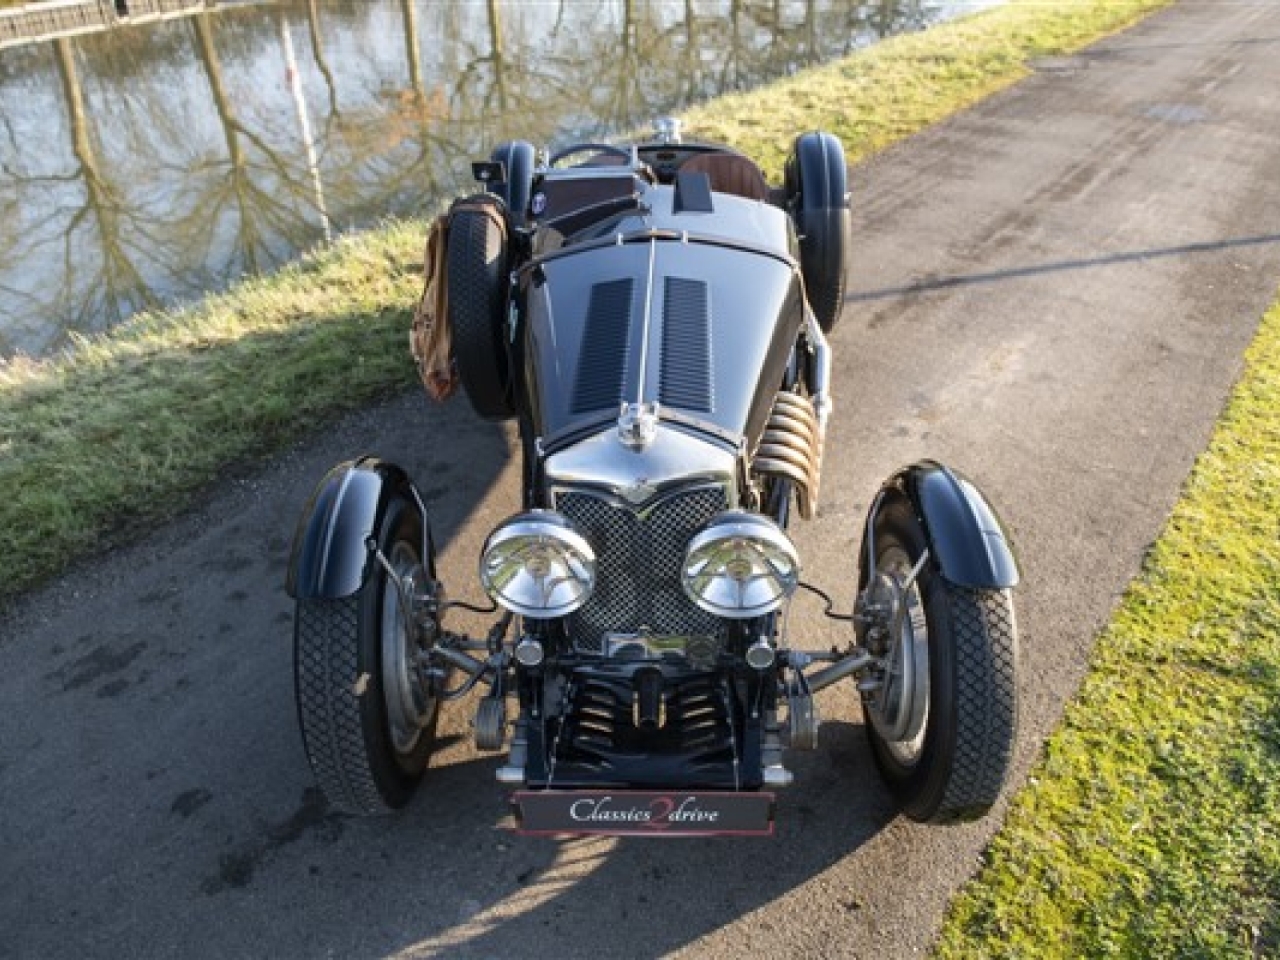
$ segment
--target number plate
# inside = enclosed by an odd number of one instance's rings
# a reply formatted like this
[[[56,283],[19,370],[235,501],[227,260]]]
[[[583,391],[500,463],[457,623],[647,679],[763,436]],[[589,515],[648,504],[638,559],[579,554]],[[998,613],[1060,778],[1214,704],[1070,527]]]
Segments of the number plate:
[[[680,837],[719,835],[772,835],[774,820],[774,794],[768,793],[673,791],[648,792],[630,791],[548,791],[517,792],[512,797],[518,832],[528,834],[583,834]]]

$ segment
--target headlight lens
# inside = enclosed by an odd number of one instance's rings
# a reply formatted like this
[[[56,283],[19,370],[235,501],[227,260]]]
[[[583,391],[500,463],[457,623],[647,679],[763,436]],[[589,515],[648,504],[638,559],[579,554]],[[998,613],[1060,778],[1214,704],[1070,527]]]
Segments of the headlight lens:
[[[794,546],[782,529],[766,517],[741,511],[730,511],[719,515],[690,542],[682,569],[682,583],[687,596],[702,609],[719,616],[737,619],[751,618],[777,610],[797,587],[800,574],[799,556]]]
[[[481,555],[479,575],[484,588],[497,603],[515,613],[532,618],[549,619],[569,614],[582,606],[590,596],[595,583],[596,561],[591,545],[560,514],[545,510],[534,510],[509,518],[488,537]]]

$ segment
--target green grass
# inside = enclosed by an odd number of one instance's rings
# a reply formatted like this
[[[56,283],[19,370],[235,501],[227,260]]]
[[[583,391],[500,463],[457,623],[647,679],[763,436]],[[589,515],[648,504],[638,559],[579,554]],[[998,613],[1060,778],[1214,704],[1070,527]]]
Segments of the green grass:
[[[71,354],[48,361],[0,363],[0,599],[39,584],[77,558],[104,548],[181,510],[226,467],[272,451],[348,409],[411,385],[415,378],[406,345],[410,312],[417,292],[422,223],[403,223],[356,237],[275,276],[252,281],[191,309],[141,317],[114,334],[82,343]],[[773,87],[726,98],[688,113],[691,130],[726,140],[759,157],[776,181],[794,133],[826,127],[844,140],[854,161],[1024,76],[1026,59],[1071,51],[1130,22],[1168,0],[1014,0],[1008,5],[918,34],[895,38],[834,64],[803,72]]]
[[[1096,642],[1090,673],[988,853],[988,866],[954,904],[937,952],[941,957],[1198,957],[1280,957],[1280,301],[1267,314],[1246,357],[1246,371],[1164,531],[1110,626]]]
[[[197,491],[250,455],[278,447],[341,412],[412,385],[416,375],[407,348],[407,331],[417,290],[423,227],[405,222],[339,245],[272,276],[247,283],[187,310],[140,316],[111,337],[82,341],[72,356],[48,362],[16,361],[0,367],[0,582],[10,590],[30,585],[64,568],[69,560],[117,542],[189,505]]]

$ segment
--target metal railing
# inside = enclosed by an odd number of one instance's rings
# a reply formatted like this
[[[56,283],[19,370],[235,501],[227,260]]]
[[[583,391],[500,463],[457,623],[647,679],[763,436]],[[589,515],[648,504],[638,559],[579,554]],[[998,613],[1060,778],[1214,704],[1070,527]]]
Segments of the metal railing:
[[[219,7],[241,3],[246,0],[49,0],[0,10],[0,48],[41,42],[53,39],[109,30],[116,27],[190,15]]]

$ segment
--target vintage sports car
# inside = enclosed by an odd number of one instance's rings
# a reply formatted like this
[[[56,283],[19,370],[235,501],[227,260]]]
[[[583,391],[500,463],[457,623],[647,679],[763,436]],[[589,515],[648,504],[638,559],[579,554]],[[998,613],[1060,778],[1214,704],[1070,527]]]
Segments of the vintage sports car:
[[[850,603],[848,638],[843,649],[811,649],[787,633],[788,603],[806,585],[788,524],[814,516],[831,401],[828,335],[841,315],[850,229],[844,153],[837,138],[817,131],[796,138],[781,187],[771,187],[752,160],[723,146],[685,141],[675,124],[665,122],[651,140],[628,145],[580,144],[547,156],[525,142],[506,142],[473,169],[485,191],[457,202],[434,234],[424,305],[435,347],[418,344],[424,379],[437,394],[454,371],[479,415],[518,422],[523,457],[522,510],[488,534],[477,568],[496,620],[484,638],[452,632],[447,613],[459,605],[438,579],[427,507],[404,469],[371,456],[338,465],[320,482],[299,523],[287,582],[296,603],[296,693],[306,755],[331,805],[346,812],[379,813],[405,805],[427,770],[440,708],[473,692],[475,746],[507,753],[495,775],[510,792],[517,828],[528,833],[765,834],[773,831],[776,792],[792,783],[786,751],[815,748],[820,725],[814,694],[837,683],[860,699],[873,757],[904,814],[922,822],[956,822],[982,816],[998,797],[1009,767],[1016,717],[1015,559],[996,515],[973,483],[937,462],[918,462],[887,478],[868,511]],[[446,344],[443,370],[424,355]]]

